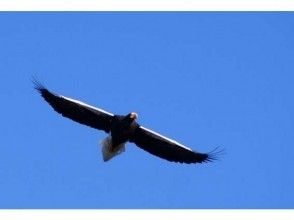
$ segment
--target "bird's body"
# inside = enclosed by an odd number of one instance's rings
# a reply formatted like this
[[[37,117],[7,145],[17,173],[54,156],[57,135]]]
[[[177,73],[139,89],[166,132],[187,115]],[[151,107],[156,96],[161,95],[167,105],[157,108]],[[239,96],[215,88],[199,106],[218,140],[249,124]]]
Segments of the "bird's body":
[[[134,135],[136,128],[140,127],[139,126],[137,122],[134,120],[138,117],[136,116],[132,117],[132,115],[137,115],[134,113],[132,113],[125,116],[121,115],[116,115],[114,116],[112,121],[111,122],[110,131],[113,143],[113,147],[120,144],[120,143],[124,143],[128,141],[132,135]]]
[[[111,121],[110,130],[110,135],[107,137],[101,142],[102,148],[103,157],[104,161],[108,161],[109,160],[113,157],[125,151],[125,145],[130,139],[134,134],[136,129],[139,127],[138,123],[134,120],[138,117],[136,113],[131,113],[125,116],[121,115],[115,115]]]
[[[136,121],[138,115],[133,112],[126,115],[116,115],[74,99],[58,95],[51,92],[38,82],[34,80],[35,87],[40,93],[43,98],[52,106],[54,110],[66,117],[71,119],[77,122],[99,130],[103,130],[110,135],[101,142],[102,148],[102,152],[104,161],[108,161],[113,157],[125,151],[125,145],[127,142],[131,142],[146,151],[154,155],[170,161],[184,163],[199,163],[212,161],[216,159],[216,151],[207,154],[196,152],[185,146],[175,141],[155,132],[140,125]]]

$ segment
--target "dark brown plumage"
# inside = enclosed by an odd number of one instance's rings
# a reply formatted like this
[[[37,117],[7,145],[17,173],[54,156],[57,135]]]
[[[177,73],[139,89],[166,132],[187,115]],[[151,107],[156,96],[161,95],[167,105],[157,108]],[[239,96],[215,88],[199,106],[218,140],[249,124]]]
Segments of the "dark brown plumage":
[[[215,150],[209,153],[199,153],[175,141],[155,132],[140,125],[136,121],[137,117],[137,113],[131,113],[127,115],[116,115],[74,99],[54,94],[37,81],[33,80],[36,89],[47,102],[51,105],[54,110],[63,116],[71,119],[77,122],[91,127],[96,129],[104,131],[110,135],[102,141],[102,152],[104,161],[108,161],[108,160],[124,151],[125,143],[129,141],[146,151],[154,155],[169,161],[184,163],[197,163],[210,162],[217,159],[217,155],[221,152]]]

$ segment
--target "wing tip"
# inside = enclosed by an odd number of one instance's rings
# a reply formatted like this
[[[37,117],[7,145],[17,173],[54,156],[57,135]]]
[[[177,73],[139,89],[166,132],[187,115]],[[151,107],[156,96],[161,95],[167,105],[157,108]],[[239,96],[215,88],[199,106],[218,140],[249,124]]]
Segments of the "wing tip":
[[[43,93],[46,91],[48,91],[44,85],[44,84],[39,81],[35,76],[32,76],[31,79],[31,81],[34,85],[34,89],[35,89],[40,93],[42,94]]]
[[[202,162],[210,162],[219,161],[221,159],[221,155],[222,157],[225,153],[225,149],[218,147],[216,147],[216,148],[206,154],[205,153],[206,157]]]

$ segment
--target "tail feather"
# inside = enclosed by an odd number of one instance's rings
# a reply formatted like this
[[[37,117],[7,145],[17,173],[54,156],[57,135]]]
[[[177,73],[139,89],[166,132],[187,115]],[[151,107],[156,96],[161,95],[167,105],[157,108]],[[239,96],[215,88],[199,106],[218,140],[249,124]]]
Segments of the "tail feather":
[[[125,150],[125,143],[123,143],[119,145],[113,150],[112,141],[111,136],[109,136],[107,137],[101,141],[102,153],[103,159],[105,163],[114,157],[124,152]]]

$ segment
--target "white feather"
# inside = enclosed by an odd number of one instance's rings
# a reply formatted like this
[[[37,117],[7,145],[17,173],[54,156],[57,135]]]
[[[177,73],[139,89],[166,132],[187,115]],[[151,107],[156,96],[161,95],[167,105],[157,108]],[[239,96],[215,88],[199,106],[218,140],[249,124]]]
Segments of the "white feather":
[[[83,106],[94,109],[95,110],[99,111],[106,114],[110,116],[114,116],[113,114],[106,111],[102,109],[92,106],[80,101],[70,98],[64,96],[60,96],[60,97],[72,102],[73,102],[82,106]]]
[[[100,142],[102,149],[102,154],[104,162],[106,162],[116,156],[124,152],[125,150],[125,144],[127,143],[123,143],[117,146],[113,152],[112,147],[112,140],[111,136],[108,136]]]
[[[168,142],[175,144],[187,150],[191,151],[193,150],[189,148],[172,139],[166,137],[156,132],[146,128],[142,126],[140,126],[140,128],[148,132],[152,133],[152,134],[161,138]]]

